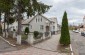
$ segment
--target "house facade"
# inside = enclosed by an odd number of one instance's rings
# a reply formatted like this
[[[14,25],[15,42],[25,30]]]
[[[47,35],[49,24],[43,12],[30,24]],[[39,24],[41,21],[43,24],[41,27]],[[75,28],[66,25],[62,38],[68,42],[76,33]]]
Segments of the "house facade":
[[[22,28],[21,26],[22,29],[20,30],[24,31],[26,27],[29,27],[29,31],[32,32],[37,31],[43,33],[47,32],[56,33],[58,31],[58,27],[57,23],[58,25],[57,18],[48,18],[42,15],[37,15],[33,17],[31,17],[28,19],[22,20]],[[15,22],[9,25],[9,30],[12,31],[13,31],[14,28],[17,32],[18,26],[18,22],[16,20]],[[6,28],[7,30],[7,26],[6,24]],[[3,27],[4,29],[4,24]]]
[[[85,17],[84,15],[82,27],[80,29],[81,32],[85,31]]]
[[[25,30],[26,27],[29,27],[30,32],[32,32],[37,31],[42,33],[49,32],[57,32],[57,18],[49,18],[48,20],[48,18],[41,15],[37,15],[32,18],[27,19],[22,22],[22,31]]]

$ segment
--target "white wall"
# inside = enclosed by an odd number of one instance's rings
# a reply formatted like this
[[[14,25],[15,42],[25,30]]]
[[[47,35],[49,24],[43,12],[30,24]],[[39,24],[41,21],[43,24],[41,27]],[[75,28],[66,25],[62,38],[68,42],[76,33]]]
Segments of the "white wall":
[[[33,20],[29,23],[30,25],[29,26],[29,30],[32,32],[37,31],[42,32],[46,32],[46,21],[50,22],[48,20],[41,16],[37,15],[34,19],[35,20]],[[43,25],[44,27],[44,29],[42,30],[40,30],[40,25]],[[42,21],[41,23],[41,19],[42,17]],[[37,18],[37,23],[36,21]],[[38,20],[39,18],[39,22]],[[32,29],[31,27],[32,25]]]
[[[18,26],[18,22],[16,20],[14,23],[10,24],[9,25],[10,30],[13,31],[13,26],[15,30],[16,29],[17,31]],[[5,29],[7,29],[7,23],[5,23]],[[2,29],[4,29],[4,22],[2,25]]]
[[[52,28],[51,26],[51,31],[57,31],[58,29],[58,25],[57,27],[58,21],[57,23],[57,18],[50,18],[51,21],[56,22],[51,24]],[[55,26],[55,29],[53,29],[53,26]]]
[[[17,32],[18,26],[18,22],[16,20],[15,22],[9,25],[9,29],[10,27],[12,32],[13,31],[13,27]]]

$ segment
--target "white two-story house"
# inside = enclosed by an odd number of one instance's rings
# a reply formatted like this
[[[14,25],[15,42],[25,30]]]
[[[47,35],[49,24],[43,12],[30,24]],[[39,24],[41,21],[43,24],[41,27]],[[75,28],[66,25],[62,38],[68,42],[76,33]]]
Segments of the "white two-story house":
[[[37,15],[32,18],[27,19],[22,22],[22,31],[24,31],[26,27],[29,27],[30,32],[32,32],[36,31],[44,33],[47,32],[56,32],[57,30],[57,18],[49,18],[48,20],[48,18],[41,15]]]
[[[32,32],[37,31],[42,33],[49,32],[53,33],[53,34],[57,32],[58,30],[58,24],[57,26],[58,23],[57,18],[48,18],[42,15],[37,15],[28,19],[22,20],[22,31],[24,31],[26,27],[29,27],[29,31]],[[13,30],[14,28],[17,32],[18,26],[18,22],[16,20],[14,23],[9,25],[9,28],[12,32]]]

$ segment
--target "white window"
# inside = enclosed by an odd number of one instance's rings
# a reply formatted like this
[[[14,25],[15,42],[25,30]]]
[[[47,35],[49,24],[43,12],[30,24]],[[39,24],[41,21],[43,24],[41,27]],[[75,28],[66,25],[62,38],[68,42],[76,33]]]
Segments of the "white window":
[[[42,23],[42,19],[41,17],[41,21]]]
[[[37,19],[36,17],[36,21],[37,23]]]
[[[30,29],[32,29],[32,25],[30,25]]]
[[[15,27],[18,28],[18,26]]]
[[[42,25],[40,25],[40,30],[43,30],[44,28],[44,26]]]
[[[53,30],[55,30],[55,26],[53,26]]]

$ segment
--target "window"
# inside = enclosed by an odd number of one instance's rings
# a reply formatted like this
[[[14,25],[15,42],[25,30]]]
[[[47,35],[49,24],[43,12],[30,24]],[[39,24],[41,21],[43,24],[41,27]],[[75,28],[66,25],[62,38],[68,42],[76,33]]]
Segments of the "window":
[[[32,25],[30,25],[30,29],[32,29]]]
[[[38,21],[39,23],[39,19],[38,17]]]
[[[15,27],[18,28],[18,26]]]
[[[36,21],[37,23],[37,19],[36,17]]]
[[[55,26],[53,26],[53,30],[55,30]]]
[[[43,30],[44,28],[44,26],[42,25],[40,25],[40,30]]]
[[[41,17],[41,21],[42,23],[42,19]]]
[[[31,28],[32,30],[32,26],[31,24]]]

